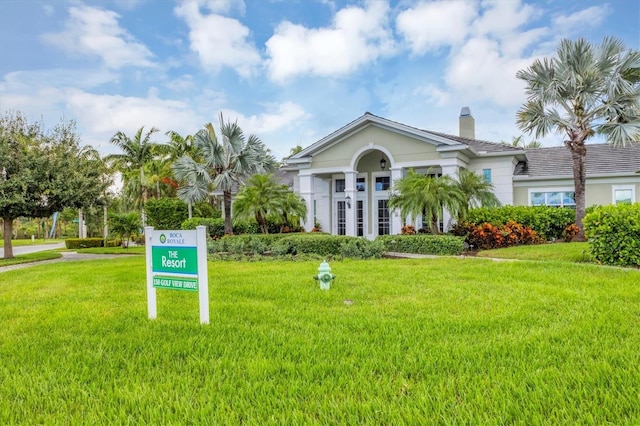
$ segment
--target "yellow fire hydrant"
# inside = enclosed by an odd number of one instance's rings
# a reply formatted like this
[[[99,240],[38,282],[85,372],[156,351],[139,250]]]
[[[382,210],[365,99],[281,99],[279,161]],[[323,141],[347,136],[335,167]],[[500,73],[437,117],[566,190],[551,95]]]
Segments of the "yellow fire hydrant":
[[[323,261],[320,265],[318,269],[318,274],[313,277],[315,280],[320,282],[320,289],[326,290],[330,289],[331,280],[332,282],[335,278],[335,274],[331,274],[331,268],[327,262]]]

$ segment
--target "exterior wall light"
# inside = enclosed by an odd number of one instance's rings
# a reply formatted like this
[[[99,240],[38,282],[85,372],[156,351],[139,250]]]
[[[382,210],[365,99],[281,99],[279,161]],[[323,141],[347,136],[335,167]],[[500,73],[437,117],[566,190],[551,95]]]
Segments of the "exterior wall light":
[[[351,202],[352,200],[350,196],[348,194],[345,198],[346,203],[347,207],[347,208],[351,208]]]
[[[380,166],[382,170],[385,170],[386,166],[386,159],[384,158],[383,157],[380,161]]]

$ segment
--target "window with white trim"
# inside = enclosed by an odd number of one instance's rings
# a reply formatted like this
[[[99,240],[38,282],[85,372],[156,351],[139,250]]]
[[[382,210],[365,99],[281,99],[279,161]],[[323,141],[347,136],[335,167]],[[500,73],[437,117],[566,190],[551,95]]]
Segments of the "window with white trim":
[[[613,204],[633,204],[635,201],[635,185],[613,185],[612,187],[613,195],[612,193],[613,198],[612,200]]]
[[[544,192],[532,191],[530,194],[530,205],[535,206],[569,207],[575,208],[575,191],[552,191]]]

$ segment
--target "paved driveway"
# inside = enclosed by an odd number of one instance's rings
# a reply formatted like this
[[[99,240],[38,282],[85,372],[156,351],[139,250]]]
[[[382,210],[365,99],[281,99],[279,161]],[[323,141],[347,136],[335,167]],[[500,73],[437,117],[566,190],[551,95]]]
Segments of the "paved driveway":
[[[13,256],[18,255],[31,253],[43,251],[50,250],[65,248],[65,243],[54,243],[50,244],[42,244],[23,246],[13,246]],[[4,247],[0,245],[0,258],[4,257]]]

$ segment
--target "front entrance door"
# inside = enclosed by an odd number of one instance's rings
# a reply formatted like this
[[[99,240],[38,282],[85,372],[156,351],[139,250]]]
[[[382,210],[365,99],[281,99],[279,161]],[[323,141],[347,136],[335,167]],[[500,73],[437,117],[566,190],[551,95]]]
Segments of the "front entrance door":
[[[376,218],[378,235],[390,235],[390,220],[388,206],[388,200],[384,199],[379,199],[376,201],[377,205]]]

